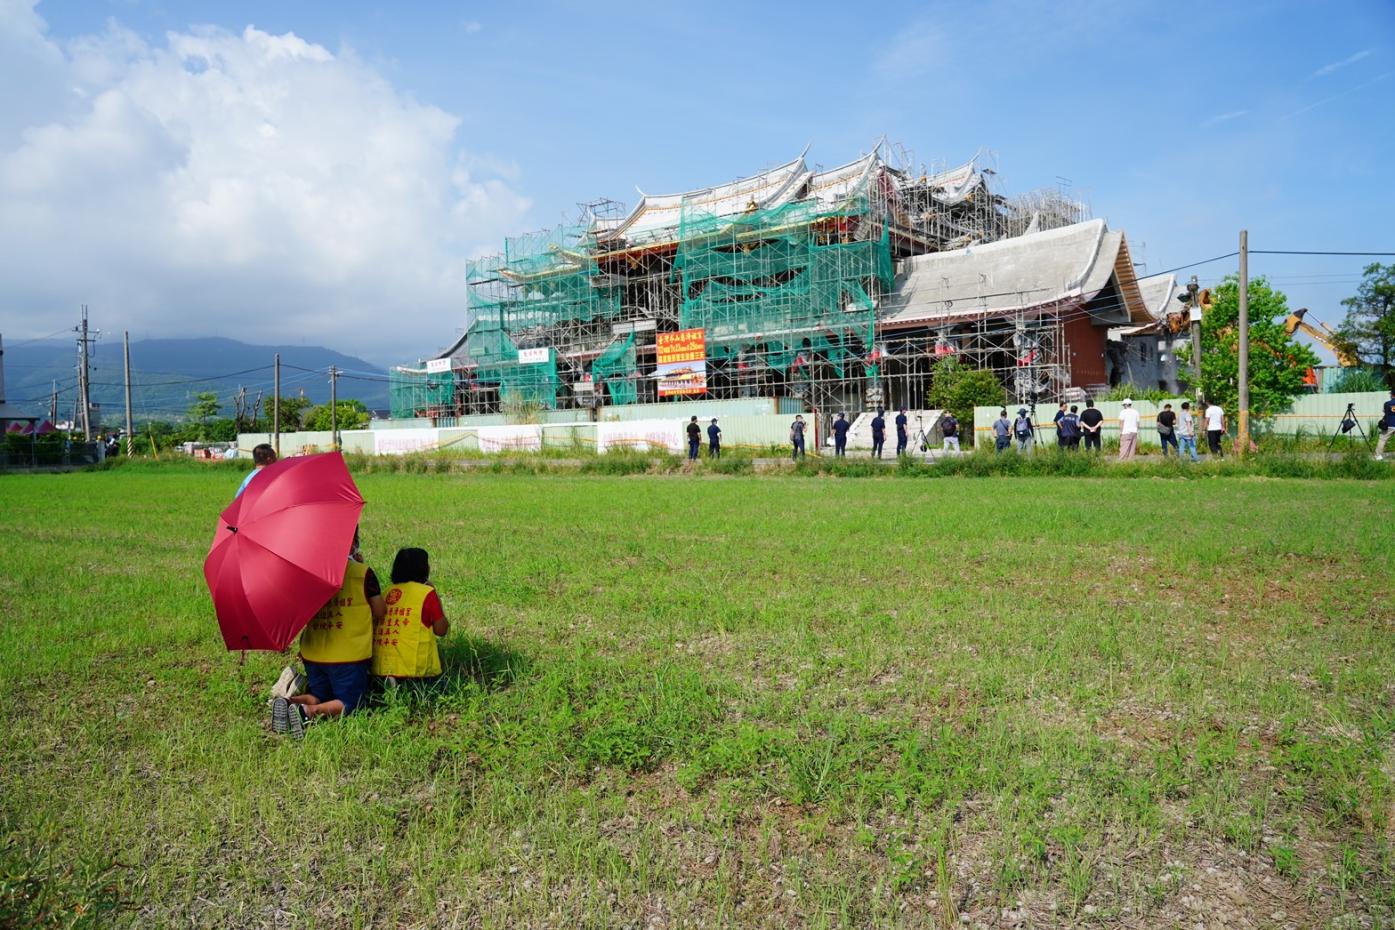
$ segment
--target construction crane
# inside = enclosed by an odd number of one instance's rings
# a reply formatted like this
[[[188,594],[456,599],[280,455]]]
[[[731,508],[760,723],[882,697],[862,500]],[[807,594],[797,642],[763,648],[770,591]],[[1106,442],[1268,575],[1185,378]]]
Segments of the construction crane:
[[[1313,326],[1304,320],[1309,308],[1300,308],[1287,317],[1284,324],[1284,332],[1290,336],[1299,331],[1303,332],[1319,345],[1333,353],[1341,367],[1356,367],[1359,363],[1358,359],[1344,347],[1338,334],[1316,319],[1317,326]]]

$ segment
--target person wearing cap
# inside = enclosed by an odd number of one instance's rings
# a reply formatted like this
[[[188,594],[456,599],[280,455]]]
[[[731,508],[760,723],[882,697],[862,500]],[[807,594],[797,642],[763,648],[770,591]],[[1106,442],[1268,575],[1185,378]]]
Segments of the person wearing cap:
[[[1139,423],[1139,414],[1133,407],[1131,398],[1125,398],[1122,402],[1122,407],[1119,415],[1120,431],[1119,461],[1127,461],[1133,459],[1137,450]]]
[[[1023,407],[1018,410],[1016,418],[1013,422],[1013,434],[1017,440],[1017,452],[1031,454],[1035,430],[1027,408]]]
[[[847,435],[851,424],[843,413],[839,412],[836,417],[833,427],[835,453],[835,457],[846,457]]]
[[[710,422],[707,431],[709,442],[709,458],[720,458],[720,439],[721,431],[718,425],[718,419],[714,416]]]
[[[871,422],[873,454],[878,459],[882,458],[885,441],[885,427],[884,410],[878,409],[876,415]]]
[[[908,420],[906,408],[902,407],[895,418],[894,423],[897,435],[897,442],[896,453],[898,457],[906,452],[908,444]]]

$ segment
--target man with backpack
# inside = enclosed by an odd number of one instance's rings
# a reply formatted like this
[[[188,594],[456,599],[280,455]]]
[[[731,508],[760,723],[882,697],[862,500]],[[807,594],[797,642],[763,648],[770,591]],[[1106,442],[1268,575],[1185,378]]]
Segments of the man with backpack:
[[[955,452],[961,451],[958,434],[959,422],[952,412],[946,411],[941,420],[941,430],[943,438],[943,451],[949,451],[952,447]]]
[[[1012,426],[1013,434],[1017,441],[1017,450],[1019,454],[1025,453],[1030,455],[1035,434],[1034,426],[1026,408],[1020,408]]]
[[[1012,425],[1006,409],[1001,409],[999,417],[992,425],[995,439],[995,453],[1000,453],[1009,447],[1011,443]]]

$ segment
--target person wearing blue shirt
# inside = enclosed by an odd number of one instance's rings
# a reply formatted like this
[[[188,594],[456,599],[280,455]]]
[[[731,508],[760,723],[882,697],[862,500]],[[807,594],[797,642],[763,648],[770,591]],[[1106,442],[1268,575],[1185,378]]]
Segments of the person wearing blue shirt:
[[[835,448],[835,456],[840,457],[845,457],[846,452],[847,434],[851,424],[842,412],[839,412],[833,425],[833,429]]]
[[[897,443],[896,452],[897,456],[904,454],[907,448],[908,442],[908,419],[906,413],[906,408],[902,407],[895,418],[894,423],[897,435]]]
[[[239,497],[264,466],[277,462],[276,454],[271,444],[263,443],[254,447],[252,451],[254,467],[245,477],[238,488],[234,498]]]
[[[720,439],[721,431],[718,425],[718,419],[713,417],[707,430],[709,441],[709,458],[720,458]]]
[[[884,410],[878,409],[877,413],[871,422],[873,449],[873,453],[876,458],[882,458],[882,454],[885,442],[885,427]]]
[[[1384,460],[1384,449],[1391,436],[1395,434],[1395,389],[1391,389],[1391,398],[1384,402],[1382,410],[1382,418],[1380,422],[1381,431],[1376,449],[1375,460]]]

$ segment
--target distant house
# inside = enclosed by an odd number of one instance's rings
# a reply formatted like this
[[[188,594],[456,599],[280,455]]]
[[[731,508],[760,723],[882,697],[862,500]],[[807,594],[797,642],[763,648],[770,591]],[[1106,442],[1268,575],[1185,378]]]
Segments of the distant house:
[[[1178,351],[1189,344],[1187,308],[1179,299],[1180,289],[1174,274],[1164,274],[1139,279],[1138,288],[1150,319],[1141,324],[1113,327],[1108,330],[1105,360],[1109,386],[1131,384],[1148,388],[1157,388],[1176,394],[1181,392],[1177,355]]]

